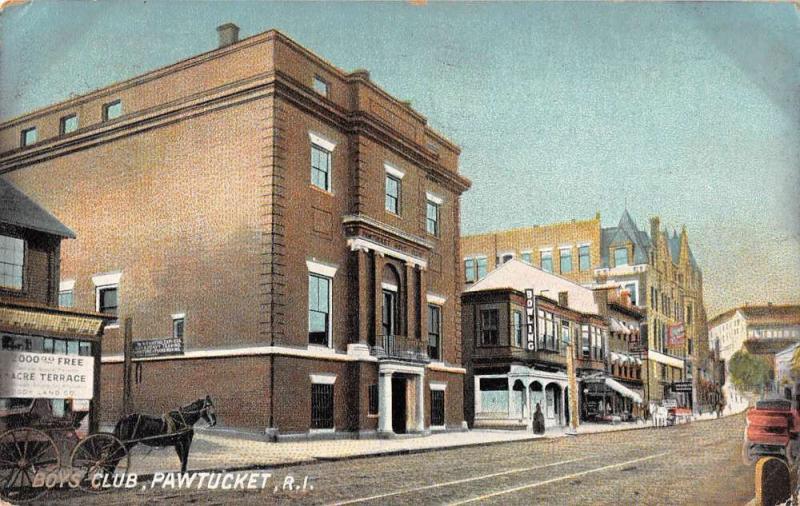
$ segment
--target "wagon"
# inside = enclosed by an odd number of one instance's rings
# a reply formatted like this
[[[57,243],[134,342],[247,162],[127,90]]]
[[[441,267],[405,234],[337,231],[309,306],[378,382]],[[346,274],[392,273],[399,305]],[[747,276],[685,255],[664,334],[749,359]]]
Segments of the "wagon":
[[[0,435],[0,497],[8,502],[20,503],[35,500],[52,488],[73,488],[78,487],[91,491],[103,491],[103,480],[98,478],[127,472],[130,462],[127,446],[111,433],[99,432],[81,437],[79,429],[81,422],[87,415],[88,411],[78,411],[65,418],[58,418],[48,414],[52,412],[48,405],[49,399],[16,399],[16,405],[0,411],[0,427],[6,428]]]

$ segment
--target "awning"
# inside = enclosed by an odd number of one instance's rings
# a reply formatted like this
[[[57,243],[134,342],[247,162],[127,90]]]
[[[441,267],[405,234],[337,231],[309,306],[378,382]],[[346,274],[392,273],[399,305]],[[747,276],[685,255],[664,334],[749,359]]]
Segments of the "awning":
[[[609,318],[610,324],[610,331],[613,332],[623,334],[630,334],[630,331],[624,324],[613,318]]]
[[[642,404],[642,396],[629,388],[610,378],[605,378],[605,383],[606,385],[620,394],[631,399],[635,402]]]

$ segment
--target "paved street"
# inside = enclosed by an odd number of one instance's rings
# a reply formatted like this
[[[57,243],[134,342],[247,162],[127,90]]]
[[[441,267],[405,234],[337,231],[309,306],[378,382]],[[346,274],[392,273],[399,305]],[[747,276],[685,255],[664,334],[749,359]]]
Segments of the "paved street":
[[[269,486],[261,491],[183,491],[142,488],[140,483],[135,491],[88,496],[76,493],[50,495],[48,503],[59,498],[61,503],[102,505],[154,502],[195,502],[219,504],[241,503],[354,504],[733,504],[744,504],[754,496],[752,470],[741,464],[739,457],[744,418],[738,415],[719,420],[705,421],[663,429],[647,429],[582,435],[576,438],[542,439],[397,456],[367,458],[292,466],[268,470],[273,473]],[[308,477],[306,491],[280,492],[286,476],[292,476],[298,486]]]

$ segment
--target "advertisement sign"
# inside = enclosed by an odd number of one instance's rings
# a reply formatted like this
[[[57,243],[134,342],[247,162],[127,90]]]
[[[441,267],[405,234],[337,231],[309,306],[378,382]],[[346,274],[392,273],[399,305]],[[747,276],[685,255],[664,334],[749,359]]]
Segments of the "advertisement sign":
[[[533,288],[525,289],[526,305],[527,338],[527,349],[530,351],[534,351],[536,347],[537,306],[536,302],[535,293]]]
[[[672,383],[672,390],[675,392],[692,392],[692,381],[684,381],[682,382],[676,382]]]
[[[683,323],[676,323],[678,324],[669,325],[667,332],[667,347],[683,347],[685,340],[685,328]]]
[[[93,399],[94,358],[90,356],[47,354],[2,350],[0,354],[0,398],[26,398]]]
[[[166,338],[164,339],[159,339],[139,341],[133,341],[133,358],[142,358],[155,357],[169,355],[181,355],[184,353],[183,338]]]

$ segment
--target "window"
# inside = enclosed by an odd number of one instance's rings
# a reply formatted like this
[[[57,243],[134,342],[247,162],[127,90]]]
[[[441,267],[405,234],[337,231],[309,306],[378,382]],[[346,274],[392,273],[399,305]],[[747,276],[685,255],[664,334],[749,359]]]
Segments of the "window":
[[[554,351],[558,351],[557,321],[555,321],[554,314],[540,309],[537,314],[538,322],[538,331],[537,348]]]
[[[329,346],[330,328],[330,294],[331,279],[326,277],[313,274],[309,274],[309,287],[308,291],[309,303],[308,325],[309,327],[308,336],[309,344],[313,344],[325,346]]]
[[[615,248],[614,252],[615,266],[622,266],[628,264],[628,250],[624,246],[619,248]]]
[[[565,347],[569,344],[570,340],[570,325],[569,321],[562,320],[561,325],[561,342]]]
[[[323,190],[328,191],[331,189],[330,183],[331,151],[312,143],[311,148],[311,184]]]
[[[181,316],[173,317],[172,324],[172,337],[175,338],[182,339],[184,336],[185,321],[185,317]]]
[[[590,259],[590,251],[588,245],[584,245],[579,247],[579,270],[584,271],[589,270],[591,266]]]
[[[541,269],[547,272],[552,272],[553,268],[552,263],[552,251],[550,250],[540,251],[540,265]]]
[[[445,409],[444,398],[445,390],[431,390],[431,426],[435,426],[440,427],[445,425]]]
[[[113,315],[118,315],[118,285],[113,285],[111,286],[103,286],[97,288],[97,310],[102,313],[107,313]],[[108,325],[113,325],[119,322],[115,320],[109,322]]]
[[[25,246],[24,240],[17,238],[8,236],[0,235],[0,288],[8,288],[18,290],[23,289],[23,274],[24,268]]]
[[[429,200],[428,199],[426,206],[426,230],[429,235],[439,236],[439,205]]]
[[[624,285],[624,289],[629,293],[630,297],[630,301],[632,305],[637,305],[637,287],[635,283],[629,283]]]
[[[328,97],[328,84],[325,80],[318,76],[314,76],[313,87],[314,90],[321,95]]]
[[[78,119],[77,115],[73,114],[68,116],[62,117],[60,121],[60,134],[63,135],[76,131],[78,128]]]
[[[401,183],[399,179],[393,176],[386,174],[386,185],[385,206],[386,210],[398,215],[400,214],[400,197]]]
[[[116,101],[103,105],[103,121],[107,121],[115,119],[122,115],[122,104],[120,100],[116,100]]]
[[[58,304],[60,307],[64,307],[68,308],[74,306],[74,290],[64,290],[59,292],[59,299]]]
[[[571,249],[562,249],[559,251],[560,265],[560,273],[568,273],[572,271],[572,264]]]
[[[312,384],[311,399],[311,429],[334,429],[333,415],[334,409],[333,388],[334,384]]]
[[[508,414],[508,400],[509,396],[508,385],[508,379],[505,377],[501,378],[480,378],[479,382],[480,398],[480,413],[503,413]]]
[[[582,356],[585,360],[590,358],[590,329],[588,325],[581,325],[582,343]]]
[[[485,345],[496,345],[498,342],[498,310],[494,309],[489,310],[481,310],[481,342]]]
[[[441,307],[434,305],[428,305],[428,354],[431,359],[436,360],[441,360]]]
[[[688,324],[692,324],[692,310],[693,308],[691,304],[690,304],[686,306],[686,323]]]
[[[486,257],[477,258],[477,273],[478,279],[485,277],[487,273],[488,262]]]
[[[36,127],[32,127],[27,129],[22,130],[21,135],[21,147],[29,146],[33,144],[37,141],[38,136],[37,135],[37,131]]]
[[[464,261],[465,273],[465,281],[469,283],[476,281],[476,265],[475,259],[467,259]]]
[[[79,344],[79,355],[82,356],[90,356],[91,354],[91,343],[86,341],[80,341]]]
[[[522,252],[521,256],[521,260],[525,263],[529,264],[530,266],[532,263],[532,256],[531,252]]]
[[[375,415],[379,414],[379,388],[378,384],[373,384],[368,386],[368,415]]]
[[[518,347],[522,347],[523,343],[523,320],[521,311],[513,310],[513,325],[514,345]]]
[[[499,257],[498,258],[497,264],[498,266],[503,264],[513,259],[515,254],[511,253],[506,253]]]

